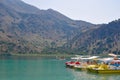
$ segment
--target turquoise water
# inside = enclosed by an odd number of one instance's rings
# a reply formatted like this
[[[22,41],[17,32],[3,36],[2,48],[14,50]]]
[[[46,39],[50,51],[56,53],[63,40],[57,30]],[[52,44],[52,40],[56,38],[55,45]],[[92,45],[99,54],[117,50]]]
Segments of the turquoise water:
[[[64,64],[67,61],[65,60],[60,60],[52,58],[53,59],[49,58],[38,58],[40,57],[34,58],[26,58],[28,59],[21,57],[17,58],[13,57],[8,57],[10,58],[4,59],[6,58],[0,59],[0,80],[118,80],[120,79],[120,75],[118,74],[119,75],[114,74],[110,75],[112,74],[103,74],[105,75],[86,73],[88,72],[82,71],[76,71],[72,69],[66,68]]]

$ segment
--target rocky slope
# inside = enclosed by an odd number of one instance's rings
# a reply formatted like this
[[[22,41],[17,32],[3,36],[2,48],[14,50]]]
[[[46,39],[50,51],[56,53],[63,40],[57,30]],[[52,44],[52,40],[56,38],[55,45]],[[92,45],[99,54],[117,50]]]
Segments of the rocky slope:
[[[58,12],[51,9],[45,10],[41,10],[33,6],[27,4],[20,0],[0,0],[0,52],[3,53],[33,53],[37,52],[39,53],[46,47],[50,47],[54,46],[56,47],[64,45],[67,41],[71,40],[76,34],[81,33],[93,28],[96,28],[96,26],[90,23],[83,21],[76,21],[69,18],[65,16]]]
[[[116,54],[120,54],[120,19],[118,20],[117,20],[110,22],[111,23],[101,25],[99,28],[92,30],[86,32],[79,35],[78,35],[71,40],[70,44],[70,48],[72,49],[76,49],[76,51],[89,53],[90,54],[97,54],[106,53],[110,53],[112,52]]]

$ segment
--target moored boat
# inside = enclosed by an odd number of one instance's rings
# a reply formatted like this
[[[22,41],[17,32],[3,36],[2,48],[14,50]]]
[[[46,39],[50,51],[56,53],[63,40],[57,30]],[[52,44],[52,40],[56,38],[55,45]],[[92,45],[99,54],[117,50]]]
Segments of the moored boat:
[[[66,65],[66,67],[74,68],[75,65],[80,65],[80,62],[78,61],[69,61],[65,63]]]
[[[70,61],[65,62],[66,67],[73,68],[74,68],[75,65],[80,65],[79,59],[82,57],[78,55],[75,55],[75,57],[72,57]]]
[[[106,64],[105,62],[99,65],[99,67],[95,68],[87,68],[87,71],[90,72],[98,73],[103,74],[120,74],[120,60],[113,60],[111,61],[110,59],[110,62]],[[108,60],[108,59],[107,58],[107,60]]]
[[[95,65],[96,67],[96,61],[94,59],[98,58],[100,56],[93,56],[91,57],[82,57],[81,60],[81,64],[79,65],[74,65],[74,68],[78,70],[86,70],[87,67],[91,65]]]
[[[120,74],[120,69],[111,69],[101,70],[94,68],[88,68],[87,70],[90,72],[98,73],[103,74],[114,74],[117,73],[115,74]]]

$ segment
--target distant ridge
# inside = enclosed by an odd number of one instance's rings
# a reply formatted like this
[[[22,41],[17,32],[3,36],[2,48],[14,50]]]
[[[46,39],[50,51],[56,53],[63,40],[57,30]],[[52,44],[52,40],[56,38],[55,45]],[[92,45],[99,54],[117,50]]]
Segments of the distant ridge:
[[[107,24],[104,24],[99,27],[99,28],[92,30],[90,30],[86,32],[79,35],[78,35],[72,39],[70,43],[71,43],[71,48],[73,49],[77,49],[76,51],[80,52],[84,52],[92,54],[98,54],[107,53],[105,54],[111,53],[111,52],[116,54],[120,54],[120,19],[113,21]]]

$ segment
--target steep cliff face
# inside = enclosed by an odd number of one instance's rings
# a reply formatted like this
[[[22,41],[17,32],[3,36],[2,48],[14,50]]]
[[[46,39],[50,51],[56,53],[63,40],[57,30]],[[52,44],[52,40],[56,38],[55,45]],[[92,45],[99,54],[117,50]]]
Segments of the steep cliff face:
[[[91,30],[80,35],[78,35],[72,39],[74,40],[70,41],[72,42],[71,48],[74,49],[76,48],[78,51],[90,53],[92,54],[93,53],[98,54],[103,53],[107,53],[112,52],[118,54],[120,54],[120,19],[118,20],[113,21],[108,24],[106,24],[100,25],[102,26],[94,30]]]
[[[47,46],[51,47],[51,44],[54,43],[54,45],[59,46],[61,46],[74,36],[79,33],[83,32],[92,28],[95,28],[95,25],[92,24],[84,21],[75,21],[65,16],[58,12],[51,9],[45,10],[41,10],[37,8],[27,4],[20,0],[0,0],[0,40],[1,52],[20,53],[27,53],[40,52]]]

